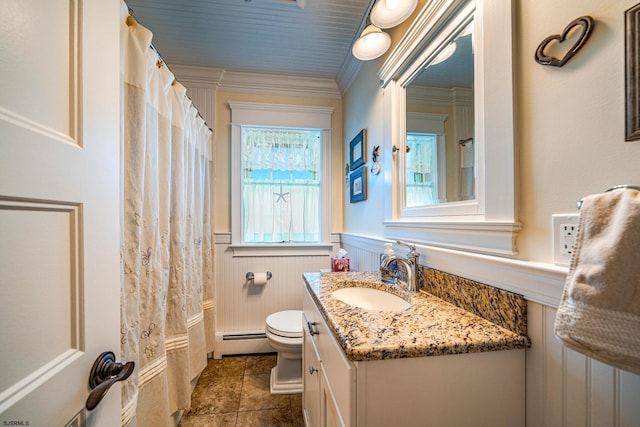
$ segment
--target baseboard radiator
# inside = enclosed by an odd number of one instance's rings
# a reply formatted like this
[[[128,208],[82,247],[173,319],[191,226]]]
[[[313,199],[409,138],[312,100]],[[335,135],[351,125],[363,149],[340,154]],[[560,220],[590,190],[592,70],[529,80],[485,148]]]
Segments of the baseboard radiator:
[[[248,332],[243,333],[217,333],[214,355],[214,359],[219,359],[224,356],[242,354],[251,354],[270,353],[275,351],[269,344],[264,332]]]
[[[233,341],[244,340],[265,339],[267,334],[263,333],[245,333],[243,334],[224,334],[223,337],[223,341]]]

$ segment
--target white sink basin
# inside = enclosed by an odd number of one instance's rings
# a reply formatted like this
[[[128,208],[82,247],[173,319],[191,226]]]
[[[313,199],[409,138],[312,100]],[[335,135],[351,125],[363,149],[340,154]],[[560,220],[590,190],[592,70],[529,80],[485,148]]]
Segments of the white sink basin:
[[[353,306],[370,310],[389,311],[401,311],[409,308],[411,304],[400,297],[390,293],[376,289],[361,287],[349,287],[342,288],[332,292],[332,296],[345,303]]]

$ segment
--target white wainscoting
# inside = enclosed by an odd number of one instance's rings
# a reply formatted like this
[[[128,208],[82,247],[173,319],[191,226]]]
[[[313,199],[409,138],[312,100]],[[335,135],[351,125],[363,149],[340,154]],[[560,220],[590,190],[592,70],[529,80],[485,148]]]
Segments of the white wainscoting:
[[[303,273],[330,268],[330,255],[337,252],[337,244],[325,255],[248,256],[234,256],[229,233],[215,233],[216,293],[216,341],[214,357],[219,358],[227,354],[239,354],[256,353],[272,351],[264,337],[265,328],[264,323],[267,315],[283,310],[302,310]],[[272,279],[265,285],[254,285],[246,279],[246,272],[258,273],[267,271],[272,272]],[[333,240],[338,240],[337,234]]]
[[[527,426],[553,427],[557,426],[630,427],[640,426],[640,376],[611,367],[567,348],[555,338],[553,328],[556,308],[536,303],[528,303],[528,334],[532,340],[532,346],[527,352],[526,392]]]
[[[640,427],[640,376],[613,368],[568,349],[555,338],[553,328],[556,311],[567,272],[566,268],[549,265],[427,247],[419,247],[422,265],[524,295],[528,300],[528,334],[532,340],[532,347],[526,351],[526,426],[531,427]],[[348,250],[353,270],[376,270],[386,240],[353,235],[343,234],[341,246]],[[395,252],[403,256],[408,250],[395,244]]]

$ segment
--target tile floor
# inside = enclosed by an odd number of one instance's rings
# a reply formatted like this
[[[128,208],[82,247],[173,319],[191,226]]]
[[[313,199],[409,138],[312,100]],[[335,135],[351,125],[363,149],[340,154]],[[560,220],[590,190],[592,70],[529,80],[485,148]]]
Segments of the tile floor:
[[[302,413],[302,394],[271,395],[269,391],[270,371],[276,363],[276,354],[266,355],[230,356],[217,360],[209,360],[208,365],[202,373],[192,395],[192,408],[182,419],[179,427],[258,426],[300,427],[304,425]]]

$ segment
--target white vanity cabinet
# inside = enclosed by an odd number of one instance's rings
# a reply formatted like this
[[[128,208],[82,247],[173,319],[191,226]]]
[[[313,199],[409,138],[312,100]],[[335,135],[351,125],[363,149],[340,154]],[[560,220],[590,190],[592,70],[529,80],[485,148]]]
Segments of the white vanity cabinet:
[[[306,287],[303,298],[304,322],[303,360],[304,380],[303,411],[308,427],[324,426],[383,427],[396,426],[466,427],[525,426],[525,350],[521,349],[423,357],[412,357],[351,362],[346,358]]]
[[[348,361],[311,298],[306,290],[303,299],[303,308],[304,312],[303,321],[304,336],[303,341],[303,367],[304,377],[303,400],[303,411],[306,425],[310,427],[323,426],[355,426],[355,386],[356,374],[354,364]]]

